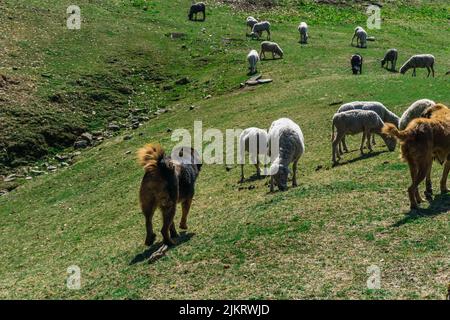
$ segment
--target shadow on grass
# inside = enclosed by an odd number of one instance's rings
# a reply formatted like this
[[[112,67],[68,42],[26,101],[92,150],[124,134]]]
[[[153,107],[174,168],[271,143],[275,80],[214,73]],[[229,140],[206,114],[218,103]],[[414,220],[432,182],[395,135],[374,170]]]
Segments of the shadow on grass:
[[[150,259],[157,252],[165,246],[162,242],[159,242],[154,244],[149,247],[143,252],[139,254],[138,254],[130,261],[129,265],[133,265]],[[167,250],[164,253],[188,241],[196,234],[194,233],[181,232],[178,237],[174,239],[176,243],[174,246],[168,247],[167,246]],[[157,260],[158,259],[155,259],[148,262],[153,262]],[[161,257],[163,256],[162,254]]]
[[[244,179],[243,181],[239,181],[240,185],[241,184],[249,182],[254,182],[260,180],[262,180],[266,178],[267,177],[261,174],[258,178],[258,175],[256,173],[254,174],[253,175],[249,177]]]
[[[353,163],[359,161],[371,158],[387,152],[389,151],[375,151],[377,152],[366,153],[350,160],[343,162],[338,162],[337,164],[333,165],[333,167],[345,165]],[[359,153],[359,149],[357,150],[353,150],[347,153],[349,154],[353,152],[358,151]]]
[[[406,216],[391,226],[394,227],[399,227],[401,226],[423,218],[430,218],[438,215],[444,213],[450,212],[450,194],[445,194],[443,195],[439,195],[434,198],[430,203],[429,208],[421,208],[408,212]]]

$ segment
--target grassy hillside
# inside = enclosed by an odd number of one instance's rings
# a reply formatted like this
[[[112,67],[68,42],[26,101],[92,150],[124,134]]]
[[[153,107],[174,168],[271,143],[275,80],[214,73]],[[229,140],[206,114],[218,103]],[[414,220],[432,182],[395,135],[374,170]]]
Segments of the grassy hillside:
[[[372,156],[360,157],[357,148],[360,136],[347,139],[353,152],[346,154],[342,166],[331,168],[331,119],[340,101],[379,100],[399,114],[416,99],[428,98],[450,104],[449,79],[443,75],[450,67],[448,16],[450,8],[444,2],[424,3],[405,6],[384,5],[382,29],[369,32],[378,39],[365,50],[349,47],[354,26],[365,24],[364,9],[357,7],[291,3],[266,11],[239,11],[226,5],[210,4],[206,22],[187,22],[188,0],[122,1],[79,1],[83,18],[82,30],[74,32],[64,29],[66,1],[2,1],[2,19],[15,37],[2,37],[9,49],[0,53],[2,64],[0,72],[20,80],[25,89],[9,85],[10,91],[0,97],[13,101],[0,116],[11,134],[35,135],[37,126],[46,132],[51,123],[74,125],[61,133],[92,130],[127,117],[129,108],[145,108],[150,115],[156,108],[169,106],[172,110],[152,119],[135,131],[128,130],[83,153],[72,167],[31,180],[0,199],[0,298],[106,298],[129,299],[207,298],[394,299],[444,298],[449,278],[450,196],[440,196],[417,212],[410,213],[406,192],[409,181],[408,167],[398,159],[398,151],[390,153],[379,142]],[[139,207],[137,194],[142,173],[133,156],[138,147],[150,141],[160,141],[168,150],[174,144],[167,129],[185,128],[192,131],[194,120],[202,120],[204,128],[228,129],[255,126],[268,128],[271,122],[283,116],[289,117],[301,125],[306,141],[306,152],[299,165],[299,186],[284,193],[268,194],[267,180],[249,181],[239,186],[239,167],[227,171],[223,165],[206,165],[200,175],[196,195],[188,222],[189,230],[178,240],[180,244],[168,251],[166,256],[150,265],[146,260],[157,247],[144,247],[144,222]],[[286,59],[260,62],[259,71],[275,80],[271,85],[239,89],[239,84],[247,78],[245,57],[249,49],[259,47],[259,42],[245,37],[245,17],[250,14],[272,21],[273,39],[283,47]],[[415,53],[433,53],[437,60],[437,78],[426,80],[424,71],[419,69],[417,79],[380,69],[379,60],[391,46],[399,49],[399,64]],[[67,267],[78,264],[82,275],[82,290],[66,289]],[[364,75],[356,77],[350,74],[349,57],[358,50],[365,58]],[[381,268],[381,290],[367,290],[367,269],[372,264]],[[310,45],[301,47],[298,43],[297,22],[306,19],[310,25]],[[434,165],[433,178],[436,193],[442,167]],[[174,85],[174,81],[187,75],[191,82],[185,86]],[[166,33],[185,32],[186,38],[171,40]],[[60,92],[62,99],[43,104],[43,100]],[[117,90],[130,85],[132,93],[124,95]],[[253,167],[246,166],[246,176],[253,174]],[[160,229],[159,215],[155,215],[156,230]],[[98,94],[106,99],[87,99]],[[132,135],[132,139],[124,141],[124,135]]]

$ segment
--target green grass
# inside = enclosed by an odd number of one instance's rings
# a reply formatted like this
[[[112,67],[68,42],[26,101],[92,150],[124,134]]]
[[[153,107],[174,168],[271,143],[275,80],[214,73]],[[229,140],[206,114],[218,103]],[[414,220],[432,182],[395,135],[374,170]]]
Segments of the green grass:
[[[358,159],[331,169],[330,120],[337,106],[329,106],[333,102],[357,100],[380,100],[398,115],[415,100],[426,97],[449,104],[449,83],[444,74],[450,67],[450,52],[445,44],[450,35],[447,18],[449,9],[445,2],[418,6],[384,5],[386,15],[381,29],[369,32],[378,39],[365,50],[351,48],[349,44],[355,25],[364,24],[364,11],[358,8],[291,4],[263,12],[241,12],[222,5],[211,5],[205,23],[187,22],[188,0],[158,1],[117,1],[108,6],[100,1],[80,1],[84,21],[80,32],[70,32],[61,27],[62,15],[57,9],[32,15],[28,10],[20,11],[24,20],[14,19],[6,25],[24,25],[23,36],[8,40],[9,54],[0,53],[7,66],[18,60],[28,62],[17,70],[5,70],[38,86],[24,97],[11,94],[7,97],[24,103],[8,109],[27,119],[52,113],[48,123],[80,121],[80,125],[93,130],[109,121],[109,111],[120,120],[130,101],[132,107],[146,107],[150,113],[157,107],[170,106],[173,110],[154,119],[132,133],[133,139],[126,141],[119,135],[82,154],[73,166],[28,182],[0,199],[0,298],[127,299],[215,298],[274,299],[443,299],[449,279],[449,196],[438,197],[432,207],[410,215],[406,191],[409,181],[408,165],[400,162],[397,151],[390,154],[379,142],[376,156],[359,159],[356,151],[344,156],[344,161]],[[182,242],[153,264],[148,264],[144,244],[144,221],[140,212],[137,194],[142,173],[134,158],[134,151],[148,141],[160,141],[168,150],[174,143],[166,129],[186,128],[192,132],[194,120],[202,120],[204,128],[228,129],[255,126],[267,128],[272,121],[286,115],[301,125],[306,141],[306,152],[299,164],[299,186],[284,193],[269,194],[266,180],[245,183],[256,188],[239,190],[239,167],[226,171],[224,165],[205,165],[198,180],[197,191],[188,223],[189,229]],[[273,40],[282,44],[286,59],[260,62],[259,71],[275,81],[269,85],[239,89],[247,71],[245,56],[250,48],[258,48],[259,43],[245,37],[245,17],[250,14],[273,21]],[[437,78],[427,80],[422,69],[417,78],[390,73],[380,68],[379,60],[390,46],[400,49],[399,64],[415,53],[431,52],[437,58]],[[82,290],[68,290],[65,285],[67,268],[74,263],[82,269]],[[365,70],[362,76],[354,77],[349,70],[349,57],[358,50],[365,56]],[[374,264],[381,268],[381,290],[367,290],[367,268]],[[21,8],[66,8],[66,1],[19,1]],[[302,18],[310,21],[310,44],[300,48],[296,27]],[[184,75],[192,79],[188,85],[164,92],[159,89]],[[42,99],[61,91],[68,101],[57,106],[42,104]],[[86,96],[98,91],[107,98],[100,102],[84,104]],[[132,86],[136,92],[124,98],[114,89],[124,85]],[[170,32],[186,32],[186,39],[172,40],[164,35]],[[433,179],[436,192],[442,167],[434,164]],[[1,5],[10,14],[16,14],[11,0]],[[73,104],[82,111],[73,118],[67,111]],[[347,140],[353,150],[358,146],[359,136]],[[100,115],[98,119],[83,119],[94,110]],[[36,135],[34,128],[23,127],[26,134]],[[254,167],[246,166],[246,176],[252,175]],[[113,66],[106,61],[115,58],[120,62]],[[155,215],[156,231],[160,228],[159,216]],[[33,68],[29,63],[34,58],[40,66]],[[53,77],[41,79],[41,73],[49,73]],[[164,79],[155,83],[154,74]],[[34,40],[24,30],[36,35]]]

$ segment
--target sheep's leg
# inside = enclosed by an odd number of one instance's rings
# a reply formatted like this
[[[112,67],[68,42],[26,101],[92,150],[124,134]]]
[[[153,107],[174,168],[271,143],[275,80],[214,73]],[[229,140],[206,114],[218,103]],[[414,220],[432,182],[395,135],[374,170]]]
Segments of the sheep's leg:
[[[372,133],[371,135],[372,137],[372,144],[375,145],[376,145],[375,136],[376,135]]]
[[[274,178],[275,177],[271,176],[270,181],[270,192],[274,192]]]
[[[367,147],[370,153],[371,152],[373,151],[371,143],[371,134],[369,130],[368,132],[366,132],[367,143]]]
[[[338,145],[338,151],[340,155],[343,155],[342,144],[342,140]]]
[[[412,76],[415,77],[416,77],[416,68],[414,68],[413,71]]]
[[[259,157],[257,154],[257,162],[256,164],[257,176],[258,180],[260,177],[260,164]]]
[[[430,67],[426,67],[428,72],[427,77],[428,79],[431,73]]]
[[[337,163],[336,158],[336,156],[339,161],[341,158],[341,157],[338,152],[338,146],[342,139],[344,135],[342,133],[338,132],[337,132],[335,137],[332,143],[332,161],[334,166]]]
[[[261,49],[260,56],[261,60],[265,59],[265,52],[262,50]]]
[[[434,65],[431,65],[432,75],[434,79],[435,76]]]
[[[241,178],[240,183],[243,183],[245,178],[244,177],[244,166],[245,165],[241,164]]]
[[[363,131],[362,139],[361,143],[360,148],[361,155],[364,155],[364,151],[363,150],[366,137],[366,131]]]
[[[297,181],[297,171],[298,159],[294,161],[293,166],[293,180],[292,185],[293,187],[297,187],[298,186]]]
[[[267,30],[267,40],[270,40],[271,39],[271,35],[270,30]]]
[[[450,170],[450,160],[447,160],[444,167],[443,174],[442,176],[440,186],[442,195],[443,194],[448,193],[449,191],[447,187],[447,180]]]
[[[349,152],[348,148],[346,144],[346,138],[344,134],[344,137],[342,139],[342,144],[345,152],[347,153]]]
[[[275,59],[275,55],[273,51],[272,52],[272,59],[274,60]]]

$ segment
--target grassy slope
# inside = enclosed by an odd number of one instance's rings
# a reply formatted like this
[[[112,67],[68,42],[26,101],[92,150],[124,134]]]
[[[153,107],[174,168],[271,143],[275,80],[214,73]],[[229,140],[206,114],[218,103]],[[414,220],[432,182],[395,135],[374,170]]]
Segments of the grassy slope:
[[[379,144],[375,150],[380,153],[330,170],[330,119],[336,108],[329,106],[330,102],[360,99],[381,100],[398,114],[413,101],[425,96],[448,104],[450,84],[443,74],[449,68],[450,53],[444,44],[450,35],[446,20],[432,11],[412,8],[385,9],[386,18],[382,30],[371,32],[378,39],[363,51],[366,60],[365,74],[354,78],[348,71],[348,58],[355,50],[348,46],[354,26],[364,22],[364,16],[352,9],[335,10],[324,6],[256,14],[273,22],[273,39],[284,47],[285,60],[261,62],[260,71],[275,81],[271,85],[234,91],[205,100],[199,98],[212,91],[220,92],[245,79],[246,67],[244,57],[249,48],[258,46],[258,42],[245,39],[242,21],[246,14],[234,12],[225,7],[213,7],[205,23],[188,23],[181,7],[187,7],[190,0],[158,1],[146,12],[128,6],[104,20],[110,22],[119,17],[139,30],[148,30],[129,38],[130,43],[140,40],[143,46],[161,53],[161,66],[174,54],[181,55],[176,64],[168,64],[166,72],[189,76],[195,80],[191,87],[197,96],[178,101],[178,111],[165,114],[140,129],[131,141],[114,138],[85,153],[75,165],[63,171],[37,179],[0,198],[0,238],[3,248],[0,258],[0,297],[5,298],[444,298],[449,275],[449,196],[440,197],[431,208],[423,210],[420,215],[409,215],[405,191],[409,181],[407,166],[398,160],[398,152],[388,153]],[[287,115],[300,124],[305,135],[307,151],[300,163],[300,186],[285,193],[267,194],[266,180],[252,182],[257,189],[238,191],[238,168],[228,172],[220,165],[205,166],[198,183],[198,191],[189,220],[189,240],[169,251],[166,257],[150,265],[146,263],[143,218],[138,207],[137,192],[142,174],[134,160],[134,151],[146,141],[159,141],[169,147],[172,143],[167,128],[192,128],[193,120],[203,120],[203,126],[222,129],[253,126],[268,127],[273,120]],[[378,60],[389,46],[400,48],[400,62],[416,52],[432,52],[437,58],[438,78],[425,80],[422,70],[416,79],[386,72],[379,67]],[[82,267],[83,290],[73,291],[65,289],[66,269],[71,263]],[[301,48],[297,43],[296,25],[303,17],[311,21],[311,45]],[[382,290],[370,291],[366,289],[367,269],[373,263],[382,269]],[[174,31],[188,32],[187,41],[171,41],[163,34]],[[192,61],[207,56],[208,65],[196,66]],[[433,172],[436,189],[441,168],[436,165]],[[243,39],[226,45],[221,37]],[[345,156],[345,161],[358,158],[357,151]],[[358,138],[348,139],[354,149],[358,143]],[[199,107],[193,111],[187,110],[192,101]],[[90,50],[84,49],[87,61],[96,61],[88,57]],[[184,42],[190,50],[178,50]],[[94,1],[92,9],[102,7]],[[249,165],[247,175],[254,171]],[[80,38],[78,48],[84,48]],[[325,168],[316,171],[318,164]]]

